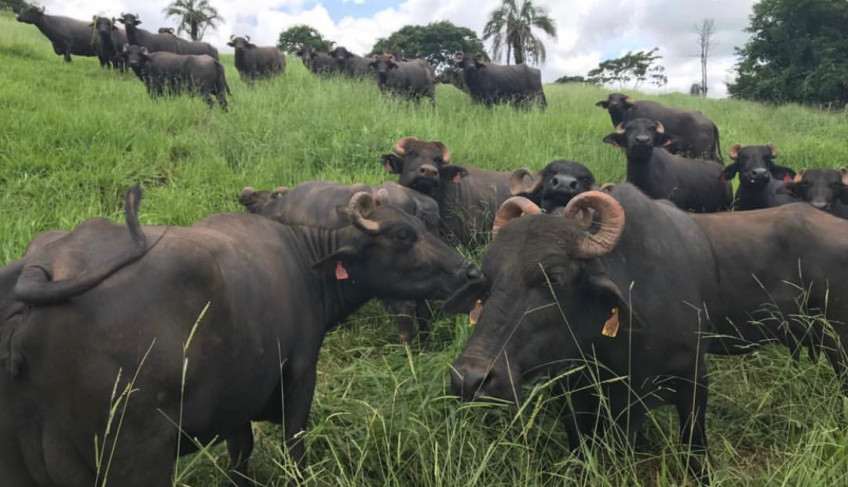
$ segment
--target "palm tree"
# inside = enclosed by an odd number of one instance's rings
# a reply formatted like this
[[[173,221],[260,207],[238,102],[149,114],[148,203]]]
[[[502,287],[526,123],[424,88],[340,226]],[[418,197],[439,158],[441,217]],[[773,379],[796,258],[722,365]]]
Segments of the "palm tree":
[[[178,17],[180,20],[177,33],[187,32],[193,41],[200,41],[208,27],[215,29],[218,23],[223,23],[224,19],[219,15],[217,10],[208,3],[207,0],[175,0],[163,10],[167,17]]]
[[[523,0],[520,9],[515,0],[503,0],[502,5],[490,14],[490,18],[483,30],[483,40],[493,39],[492,49],[494,58],[499,58],[504,47],[506,48],[506,61],[508,65],[511,53],[516,64],[524,63],[528,58],[532,64],[544,63],[546,55],[544,44],[532,33],[532,28],[537,28],[552,38],[556,39],[556,26],[545,8],[535,6],[531,0]]]

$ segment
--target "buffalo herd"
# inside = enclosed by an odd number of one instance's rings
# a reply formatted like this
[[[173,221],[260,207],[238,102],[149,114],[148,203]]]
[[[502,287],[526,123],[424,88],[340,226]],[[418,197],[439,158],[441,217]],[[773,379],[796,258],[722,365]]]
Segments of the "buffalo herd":
[[[193,452],[195,443],[180,440],[183,435],[201,444],[226,441],[233,484],[246,487],[253,443],[252,420],[282,424],[286,450],[302,469],[305,455],[301,432],[306,430],[316,382],[318,354],[326,334],[372,298],[380,298],[397,316],[400,342],[427,337],[432,301],[441,299],[444,312],[473,315],[474,333],[449,370],[451,392],[462,401],[521,401],[522,385],[541,375],[555,376],[554,389],[563,396],[562,417],[570,448],[578,449],[603,434],[617,434],[634,444],[649,410],[665,403],[676,408],[687,470],[699,483],[710,483],[706,419],[709,390],[706,355],[741,355],[771,343],[827,360],[848,396],[848,282],[841,277],[848,259],[848,173],[847,169],[793,169],[776,164],[776,145],[732,145],[724,165],[717,126],[703,114],[613,93],[595,105],[609,111],[614,131],[596,140],[621,149],[626,182],[600,185],[587,165],[559,158],[538,171],[522,168],[499,172],[475,167],[441,141],[407,136],[387,145],[379,163],[392,180],[376,186],[316,181],[271,190],[243,189],[238,198],[245,212],[214,214],[189,227],[139,225],[140,187],[126,191],[124,226],[96,217],[70,230],[37,234],[21,257],[0,271],[0,486],[85,486],[97,484],[103,451],[110,451],[109,485],[170,486],[176,455]],[[96,16],[91,23],[50,15],[33,6],[18,17],[43,31],[59,55],[101,55],[101,64],[131,68],[153,96],[191,90],[226,108],[228,87],[215,47],[141,29],[137,15],[124,14],[116,21]],[[435,72],[425,60],[405,58],[400,52],[360,57],[341,47],[323,53],[302,45],[297,52],[311,73],[376,77],[381,90],[434,102]],[[456,53],[455,66],[439,76],[467,92],[475,103],[547,107],[539,71],[524,65],[495,66],[479,55]],[[285,72],[285,57],[273,47],[259,47],[234,35],[235,67],[248,82]],[[480,268],[463,257],[455,247],[485,248]],[[112,423],[120,409],[120,435]],[[730,181],[740,177],[735,197]]]

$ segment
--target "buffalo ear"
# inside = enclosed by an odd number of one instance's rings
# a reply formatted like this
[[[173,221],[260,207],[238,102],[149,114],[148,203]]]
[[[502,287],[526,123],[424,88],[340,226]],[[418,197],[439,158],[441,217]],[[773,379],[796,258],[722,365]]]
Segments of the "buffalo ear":
[[[607,275],[590,271],[587,278],[590,289],[601,301],[605,306],[609,307],[610,311],[616,308],[618,309],[617,313],[620,320],[628,320],[632,329],[634,321],[638,321],[634,312],[629,305],[629,301],[625,299],[620,289]],[[600,334],[603,323],[598,323],[598,333]]]
[[[722,172],[719,178],[720,181],[724,182],[733,180],[736,176],[738,172],[739,168],[738,163],[734,162],[726,167]]]
[[[381,157],[381,160],[385,168],[388,173],[396,174],[400,174],[403,169],[403,160],[395,155],[393,154],[386,154]]]
[[[226,45],[232,47],[234,47],[234,43],[230,41],[229,43],[228,41]]]
[[[602,100],[596,103],[595,102],[595,106],[603,109],[608,109],[609,105],[609,104],[608,100]]]
[[[603,143],[611,144],[615,147],[619,148],[623,146],[622,134],[615,133],[611,133],[603,138]]]
[[[446,181],[450,181],[456,184],[460,183],[462,178],[466,177],[470,173],[468,173],[467,169],[462,166],[449,164],[439,168],[439,173],[440,179]]]
[[[783,180],[785,182],[792,182],[796,175],[795,171],[790,168],[778,165],[773,165],[770,172],[775,179]]]
[[[672,141],[670,137],[667,133],[663,132],[658,132],[655,137],[655,147],[667,147],[671,145]]]
[[[346,245],[333,252],[312,265],[312,268],[321,272],[329,272],[334,270],[338,267],[340,262],[343,265],[352,263],[358,258],[359,252],[352,246]]]
[[[786,194],[797,197],[801,197],[800,196],[797,191],[798,189],[797,183],[793,181],[785,182],[782,188],[778,189],[778,194]]]
[[[484,301],[488,295],[490,284],[485,278],[480,278],[467,283],[452,295],[442,302],[442,308],[446,313],[453,314],[466,314],[471,312],[475,307],[479,301]]]
[[[738,157],[738,152],[742,147],[743,146],[739,143],[735,143],[730,147],[729,152],[729,156],[732,160],[736,160]]]

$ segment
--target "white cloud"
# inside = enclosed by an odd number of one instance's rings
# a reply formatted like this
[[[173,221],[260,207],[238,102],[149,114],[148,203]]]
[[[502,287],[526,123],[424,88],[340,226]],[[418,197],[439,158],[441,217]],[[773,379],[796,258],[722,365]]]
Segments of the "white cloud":
[[[694,55],[696,51],[694,25],[707,17],[715,18],[716,44],[709,66],[710,96],[724,96],[734,63],[733,48],[743,45],[748,36],[744,31],[755,0],[700,0],[696,2],[671,0],[535,0],[547,8],[559,27],[557,40],[541,37],[547,48],[547,62],[542,67],[543,78],[547,83],[563,75],[584,74],[606,57],[619,55],[628,50],[659,48],[669,81],[662,91],[688,91],[689,86],[700,78],[700,66]],[[274,45],[280,32],[294,24],[310,24],[327,37],[359,54],[369,51],[378,38],[387,36],[404,25],[448,20],[481,33],[489,12],[498,6],[501,0],[479,0],[472,2],[449,0],[409,0],[366,17],[344,17],[337,21],[322,3],[308,0],[255,0],[249,3],[230,0],[213,0],[213,4],[226,20],[218,30],[207,33],[206,39],[224,51],[229,34],[248,35],[258,44]],[[86,19],[95,14],[116,16],[123,11],[137,13],[145,24],[141,26],[154,31],[161,26],[175,26],[174,20],[164,18],[162,11],[169,0],[43,0],[48,12]],[[365,0],[342,0],[343,3],[363,4]]]

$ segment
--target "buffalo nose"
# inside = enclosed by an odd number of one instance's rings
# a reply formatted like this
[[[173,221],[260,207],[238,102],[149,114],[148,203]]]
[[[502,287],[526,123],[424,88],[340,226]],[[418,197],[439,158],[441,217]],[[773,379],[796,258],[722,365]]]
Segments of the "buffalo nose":
[[[812,201],[810,204],[814,207],[821,210],[826,210],[828,206],[827,202],[821,201]]]
[[[752,176],[759,177],[765,176],[768,171],[766,168],[756,168],[751,171]]]
[[[469,262],[466,267],[466,277],[470,280],[476,280],[480,279],[482,275],[480,271],[474,264]]]
[[[459,397],[463,400],[468,401],[473,400],[478,394],[486,378],[485,371],[461,365],[452,369],[451,374],[451,390],[452,394]]]
[[[572,190],[577,188],[577,180],[571,177],[558,175],[552,178],[552,187],[557,188],[567,188]]]
[[[646,135],[642,134],[644,135],[638,135],[635,137],[635,141],[640,144],[646,144],[650,142],[651,138],[650,136]]]
[[[438,170],[434,167],[430,165],[422,165],[418,170],[419,175],[429,178],[435,178],[438,174]]]

